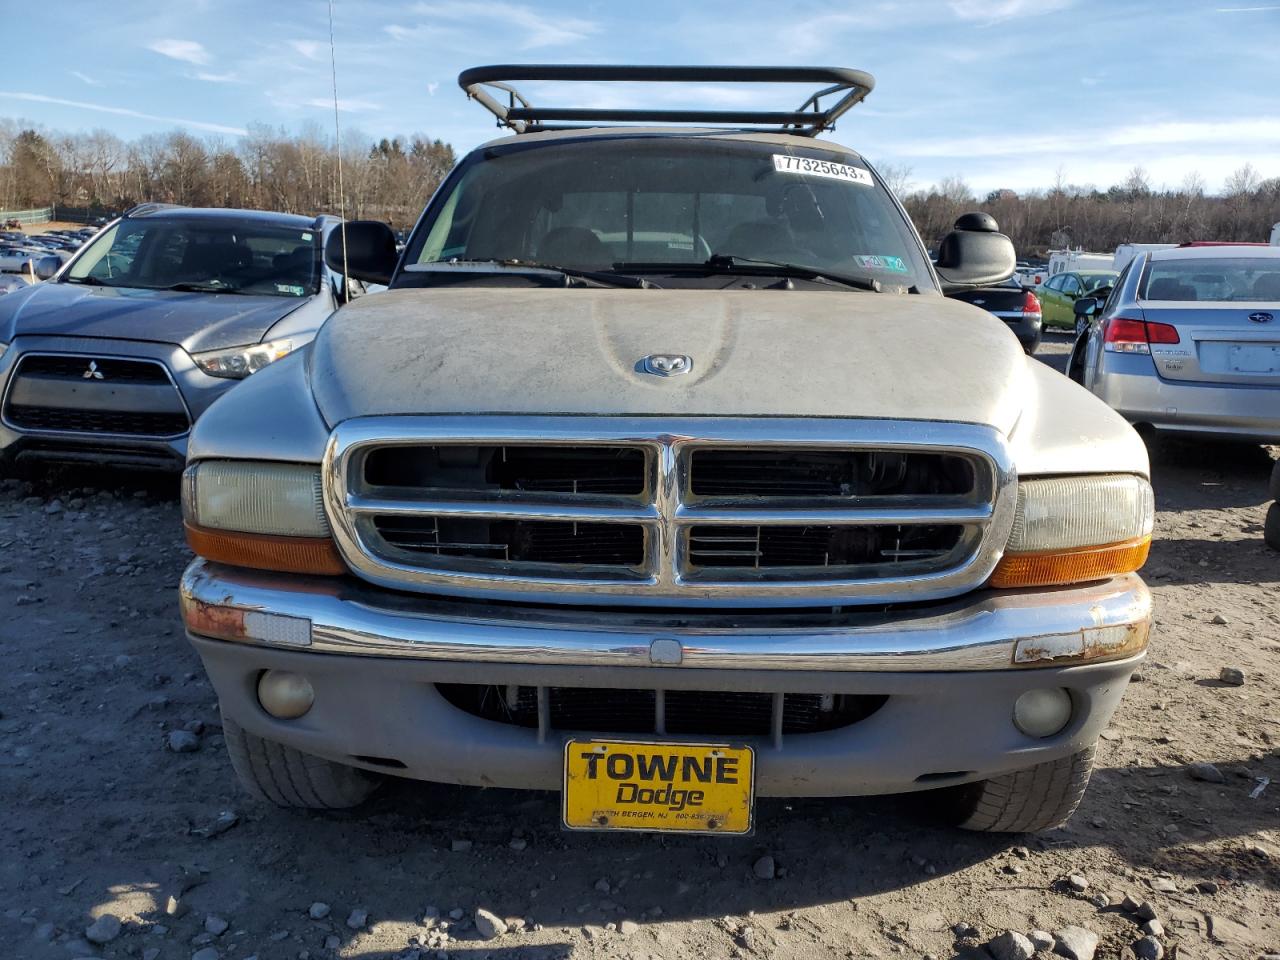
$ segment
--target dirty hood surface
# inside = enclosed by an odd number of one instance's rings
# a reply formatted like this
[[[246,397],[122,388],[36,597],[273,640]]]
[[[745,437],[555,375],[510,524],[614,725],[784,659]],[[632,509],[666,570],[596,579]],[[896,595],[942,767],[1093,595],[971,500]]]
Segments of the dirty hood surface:
[[[768,290],[722,291],[565,288],[401,290],[368,296],[341,309],[324,325],[313,346],[311,380],[318,406],[330,425],[358,416],[405,414],[555,414],[902,418],[983,423],[1008,433],[1015,424],[1026,388],[1026,360],[1015,338],[1000,322],[976,307],[935,296]],[[689,374],[662,378],[640,371],[642,358],[659,353],[688,355],[694,363]]]
[[[45,282],[0,299],[0,342],[9,343],[14,337],[27,335],[88,337],[177,344],[192,352],[256,343],[279,320],[309,301],[306,297],[275,297],[96,287],[76,284]]]

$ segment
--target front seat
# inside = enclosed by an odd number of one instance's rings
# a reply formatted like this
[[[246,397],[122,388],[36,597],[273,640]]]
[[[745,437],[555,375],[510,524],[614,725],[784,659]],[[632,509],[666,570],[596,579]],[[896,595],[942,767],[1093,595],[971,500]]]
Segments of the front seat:
[[[581,227],[560,227],[551,230],[543,237],[538,249],[537,260],[552,265],[582,267],[607,267],[611,265],[611,259],[606,246],[592,230]]]
[[[1194,301],[1198,300],[1195,288],[1171,278],[1166,277],[1157,279],[1150,284],[1147,294],[1147,300],[1184,301]]]

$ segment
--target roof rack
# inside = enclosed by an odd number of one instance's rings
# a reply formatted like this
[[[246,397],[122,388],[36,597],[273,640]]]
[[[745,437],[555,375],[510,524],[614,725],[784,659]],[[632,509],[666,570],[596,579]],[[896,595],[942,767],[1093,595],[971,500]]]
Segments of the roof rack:
[[[552,130],[566,130],[613,124],[694,124],[704,126],[730,125],[737,129],[777,132],[813,137],[834,127],[835,120],[864,99],[874,87],[874,78],[864,71],[834,67],[495,65],[466,69],[458,77],[460,87],[494,115],[498,124],[518,134]],[[699,109],[632,109],[536,107],[512,86],[512,81],[711,83],[793,83],[822,84],[794,111]],[[837,98],[823,110],[822,99]],[[489,91],[504,93],[506,104]]]
[[[132,218],[143,217],[166,210],[175,209],[179,209],[181,205],[169,203],[157,202],[144,202],[129,209],[122,215],[126,218]]]

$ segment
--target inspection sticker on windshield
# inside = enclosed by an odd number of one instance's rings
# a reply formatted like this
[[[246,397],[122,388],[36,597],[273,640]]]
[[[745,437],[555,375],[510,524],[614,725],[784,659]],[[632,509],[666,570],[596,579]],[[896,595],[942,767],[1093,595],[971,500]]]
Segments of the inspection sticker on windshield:
[[[868,170],[844,164],[809,158],[774,154],[772,158],[776,172],[795,173],[845,181],[871,187],[874,183]]]

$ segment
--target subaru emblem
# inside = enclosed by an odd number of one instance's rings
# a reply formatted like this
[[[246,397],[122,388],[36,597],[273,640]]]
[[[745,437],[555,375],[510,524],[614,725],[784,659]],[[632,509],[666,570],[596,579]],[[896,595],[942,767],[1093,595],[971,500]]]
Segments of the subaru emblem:
[[[1271,322],[1274,318],[1272,313],[1266,312],[1256,312],[1249,315],[1249,320],[1256,323],[1266,323]]]
[[[82,374],[82,378],[87,379],[92,379],[101,380],[105,378],[102,373],[98,368],[96,361],[90,361],[88,367]]]
[[[667,377],[685,374],[691,371],[693,363],[692,358],[686,355],[664,354],[654,354],[646,357],[641,361],[640,366],[643,372],[662,377]]]

